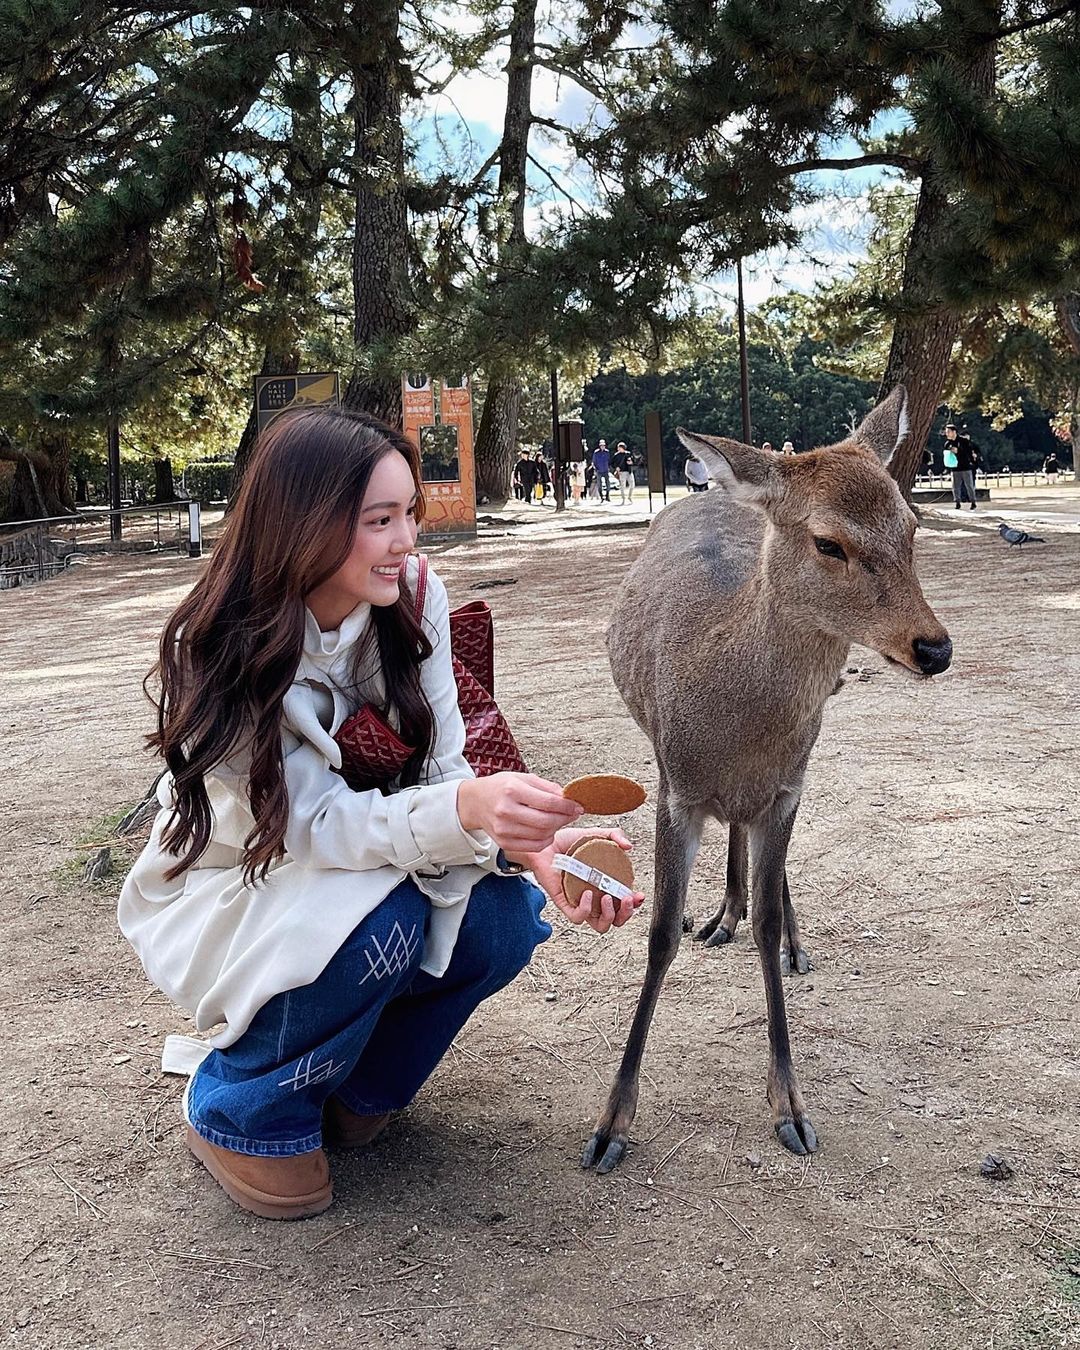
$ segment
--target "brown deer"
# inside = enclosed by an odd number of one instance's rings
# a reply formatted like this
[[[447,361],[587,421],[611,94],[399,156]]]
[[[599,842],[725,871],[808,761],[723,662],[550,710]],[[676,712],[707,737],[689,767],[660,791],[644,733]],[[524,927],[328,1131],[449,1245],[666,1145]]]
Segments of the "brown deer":
[[[914,515],[885,466],[907,435],[905,390],[898,386],[841,444],[786,458],[726,439],[678,431],[683,444],[705,462],[721,489],[676,502],[657,518],[621,589],[606,638],[615,684],[653,746],[659,769],[655,849],[655,894],[645,980],[621,1064],[581,1163],[607,1173],[622,1159],[637,1105],[640,1064],[661,985],[679,943],[688,881],[706,817],[729,824],[726,895],[717,912],[696,935],[710,946],[730,942],[747,908],[748,843],[752,859],[753,931],[764,976],[770,1047],[767,1092],[778,1137],[795,1154],[813,1153],[818,1143],[791,1060],[782,973],[809,969],[788,887],[786,857],[806,766],[820,729],[825,701],[836,690],[852,641],[874,648],[895,668],[923,680],[949,666],[953,645],[924,598],[913,568]]]

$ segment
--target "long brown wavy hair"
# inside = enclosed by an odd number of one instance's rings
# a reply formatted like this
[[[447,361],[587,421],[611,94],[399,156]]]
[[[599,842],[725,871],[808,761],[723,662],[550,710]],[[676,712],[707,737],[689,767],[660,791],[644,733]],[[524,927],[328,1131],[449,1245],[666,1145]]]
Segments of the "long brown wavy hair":
[[[197,861],[211,841],[212,816],[204,778],[242,743],[250,743],[251,763],[247,792],[255,824],[244,842],[245,882],[264,879],[272,862],[283,855],[289,803],[284,771],[281,731],[282,705],[301,661],[305,629],[305,597],[343,564],[351,548],[356,522],[373,468],[385,453],[400,453],[408,463],[419,495],[421,480],[417,452],[407,437],[367,414],[343,410],[308,410],[279,416],[258,442],[223,534],[202,576],[165,625],[157,664],[147,678],[161,681],[157,731],[146,738],[172,771],[176,805],[161,842],[179,860],[165,875],[173,879]],[[373,640],[377,644],[389,706],[397,711],[402,739],[416,748],[400,777],[404,784],[416,784],[433,742],[433,717],[420,685],[420,667],[433,648],[416,619],[403,571],[396,604],[374,607],[367,641],[356,644],[354,678]],[[424,501],[420,494],[415,513],[422,518]]]

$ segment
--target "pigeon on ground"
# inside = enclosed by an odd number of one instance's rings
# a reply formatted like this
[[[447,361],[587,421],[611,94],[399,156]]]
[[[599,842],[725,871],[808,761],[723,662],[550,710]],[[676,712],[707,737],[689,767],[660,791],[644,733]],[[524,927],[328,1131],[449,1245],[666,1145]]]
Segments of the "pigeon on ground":
[[[1046,543],[1043,538],[1034,536],[1023,530],[1001,523],[999,527],[999,535],[1011,546],[1017,545],[1021,547],[1025,543]]]

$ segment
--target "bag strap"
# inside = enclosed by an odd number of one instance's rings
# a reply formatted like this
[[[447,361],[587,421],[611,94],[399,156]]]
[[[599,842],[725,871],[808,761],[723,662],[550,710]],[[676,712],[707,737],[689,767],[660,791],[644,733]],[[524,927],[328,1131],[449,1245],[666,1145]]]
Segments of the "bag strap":
[[[418,572],[414,600],[414,616],[418,624],[421,622],[425,604],[428,575],[428,561],[426,555],[418,554]]]

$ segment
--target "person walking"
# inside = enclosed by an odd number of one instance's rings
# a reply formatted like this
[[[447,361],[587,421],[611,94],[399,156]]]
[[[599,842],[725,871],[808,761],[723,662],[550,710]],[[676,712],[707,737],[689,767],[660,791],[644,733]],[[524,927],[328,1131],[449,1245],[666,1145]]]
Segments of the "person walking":
[[[512,477],[512,483],[514,494],[516,500],[525,502],[529,500],[531,493],[531,487],[534,476],[533,461],[523,447],[519,452],[519,457],[513,466]]]
[[[943,451],[944,467],[950,471],[952,476],[952,493],[954,500],[954,509],[961,509],[962,502],[965,498],[969,501],[971,511],[976,509],[974,470],[978,457],[975,447],[967,435],[960,435],[955,423],[948,423],[944,430],[944,446]]]
[[[690,451],[684,465],[684,476],[688,490],[695,493],[709,490],[709,472],[703,461],[698,458],[694,453]]]
[[[611,457],[610,464],[611,470],[616,473],[620,491],[620,504],[632,503],[635,484],[634,465],[633,456],[628,450],[625,442],[618,442],[615,453]]]
[[[1055,451],[1052,450],[1043,461],[1043,471],[1047,478],[1048,484],[1052,485],[1056,483],[1058,473],[1060,472],[1060,464]]]
[[[610,453],[607,447],[606,440],[600,439],[593,455],[593,466],[595,470],[601,500],[607,503],[610,499]]]
[[[534,493],[538,501],[544,501],[551,487],[551,475],[549,467],[542,450],[538,449],[535,453],[534,466],[536,476],[535,482],[540,491]]]
[[[403,433],[358,412],[311,409],[282,415],[258,441],[228,525],[199,580],[166,623],[159,650],[160,703],[151,746],[168,764],[157,785],[158,816],[119,896],[118,922],[152,982],[213,1037],[166,1046],[170,1070],[193,1073],[181,1102],[187,1148],[238,1206],[267,1219],[297,1219],[320,1213],[333,1201],[324,1138],[342,1147],[364,1147],[413,1099],[478,1006],[516,977],[552,930],[541,914],[547,898],[571,922],[605,932],[628,921],[640,901],[587,892],[574,904],[553,861],[590,835],[630,848],[620,831],[570,828],[582,811],[557,784],[530,773],[502,772],[478,779],[464,756],[466,736],[452,664],[448,599],[444,583],[415,551],[424,502],[418,453]],[[353,789],[342,775],[341,726],[377,701],[409,758],[382,786]]]
[[[515,493],[518,499],[528,504],[532,504],[533,498],[533,493],[537,478],[535,461],[529,454],[526,449],[522,448],[519,458],[514,467],[513,478]]]
[[[573,502],[578,503],[582,500],[586,484],[586,465],[584,459],[571,461],[569,466],[571,493]]]

